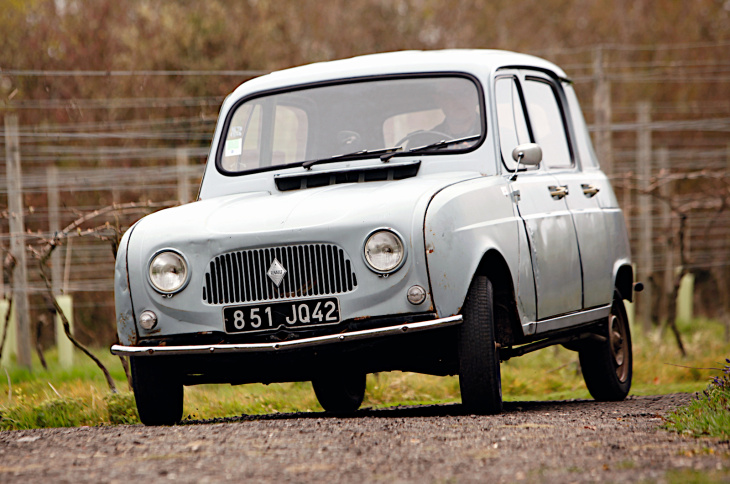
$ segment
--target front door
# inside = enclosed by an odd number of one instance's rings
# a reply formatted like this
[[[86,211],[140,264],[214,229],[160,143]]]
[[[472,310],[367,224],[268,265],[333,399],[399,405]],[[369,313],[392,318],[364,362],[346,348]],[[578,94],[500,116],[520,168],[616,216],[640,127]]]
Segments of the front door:
[[[527,254],[520,250],[520,266],[531,264],[536,298],[536,321],[582,309],[582,278],[580,256],[575,228],[571,214],[565,199],[568,193],[565,188],[551,172],[547,163],[543,162],[540,166],[523,169],[517,172],[510,183],[518,213],[524,224],[529,250]],[[531,124],[533,111],[536,117],[550,113],[538,113],[537,108],[526,103],[527,97],[517,74],[506,73],[496,80],[496,97],[500,144],[503,162],[507,172],[513,172],[518,168],[512,159],[511,152],[519,143],[538,142],[544,150],[543,160],[552,159],[559,155],[554,147],[536,139],[538,135],[546,135],[542,125],[537,127]]]

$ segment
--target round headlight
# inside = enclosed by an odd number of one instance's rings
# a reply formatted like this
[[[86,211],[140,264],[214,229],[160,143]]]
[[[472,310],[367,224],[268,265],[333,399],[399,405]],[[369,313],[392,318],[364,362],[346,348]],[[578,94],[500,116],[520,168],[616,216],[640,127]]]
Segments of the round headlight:
[[[365,244],[364,249],[365,260],[373,271],[383,273],[389,273],[398,269],[403,262],[405,253],[403,244],[399,236],[392,231],[383,229],[373,232],[368,238]]]
[[[151,261],[149,267],[149,278],[154,288],[163,293],[173,293],[182,289],[187,281],[188,270],[186,260],[179,254],[172,251],[162,251],[155,256]]]

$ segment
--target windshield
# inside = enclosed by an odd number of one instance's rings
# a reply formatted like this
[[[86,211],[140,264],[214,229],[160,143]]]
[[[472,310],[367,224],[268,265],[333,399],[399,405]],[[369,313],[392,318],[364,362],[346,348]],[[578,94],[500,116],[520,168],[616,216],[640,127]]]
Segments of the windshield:
[[[345,154],[399,147],[406,150],[453,139],[470,138],[468,142],[447,144],[429,154],[440,154],[471,149],[477,144],[484,129],[477,86],[470,78],[456,76],[383,79],[307,88],[249,99],[236,107],[230,116],[219,166],[224,172],[233,173],[317,160],[324,160]]]

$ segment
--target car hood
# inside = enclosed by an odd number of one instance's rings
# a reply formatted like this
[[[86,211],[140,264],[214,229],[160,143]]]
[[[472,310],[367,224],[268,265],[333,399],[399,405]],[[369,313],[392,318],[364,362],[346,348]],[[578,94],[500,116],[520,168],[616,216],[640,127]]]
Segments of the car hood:
[[[238,235],[274,237],[281,242],[298,239],[295,234],[307,233],[306,239],[312,240],[312,234],[320,234],[316,239],[327,240],[326,233],[364,225],[399,227],[408,233],[414,223],[422,230],[425,210],[432,196],[446,186],[479,175],[472,173],[456,173],[394,181],[342,184],[281,193],[255,192],[214,198],[164,210],[147,216],[137,225],[133,238],[139,239],[140,232],[154,245],[165,246],[183,239],[233,237]]]

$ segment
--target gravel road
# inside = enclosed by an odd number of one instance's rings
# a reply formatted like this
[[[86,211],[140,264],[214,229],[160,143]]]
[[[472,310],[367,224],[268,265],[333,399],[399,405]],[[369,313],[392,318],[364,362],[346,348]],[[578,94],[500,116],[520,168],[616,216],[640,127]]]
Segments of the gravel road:
[[[684,437],[658,429],[663,415],[690,400],[691,394],[631,397],[619,403],[598,403],[593,401],[507,402],[503,414],[496,416],[460,415],[460,405],[436,405],[360,411],[352,418],[315,413],[244,416],[223,421],[192,422],[172,427],[152,428],[140,426],[91,427],[0,432],[0,482],[139,482],[144,480],[186,482],[250,481],[257,482],[614,482],[680,482],[695,473],[719,481],[730,481],[730,441]]]

